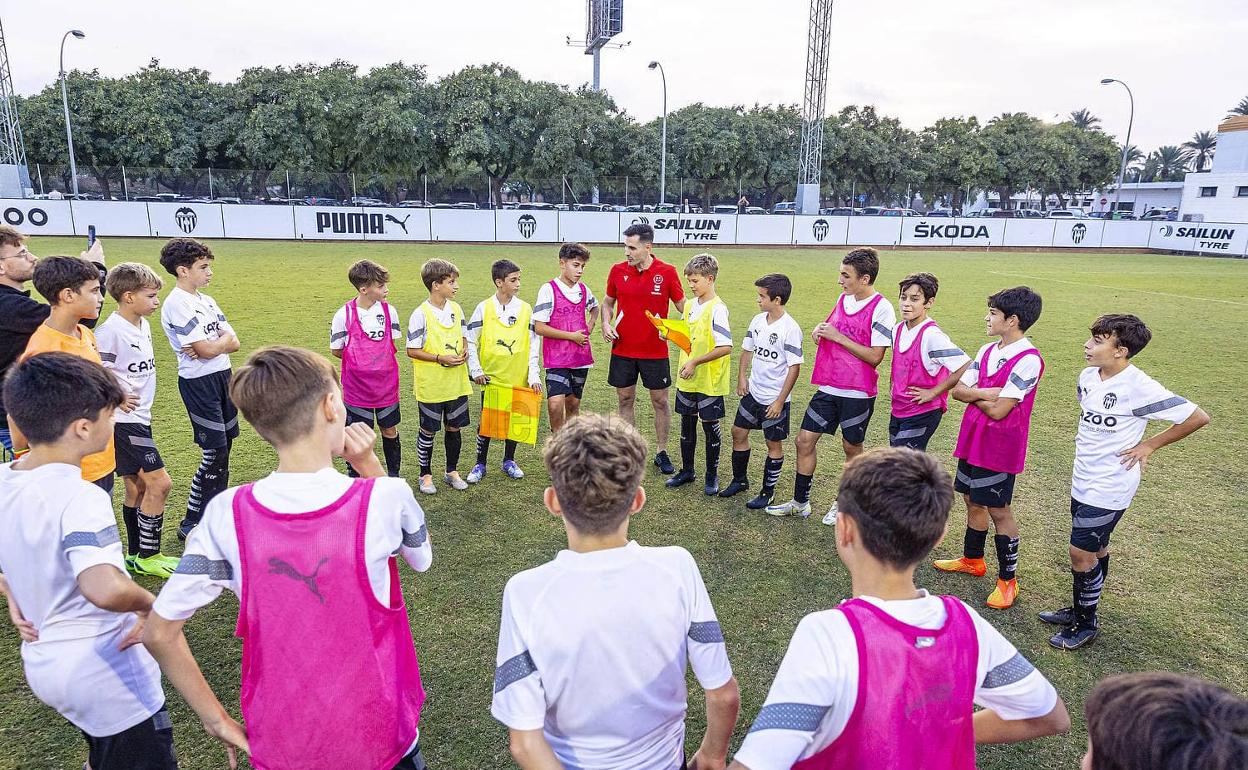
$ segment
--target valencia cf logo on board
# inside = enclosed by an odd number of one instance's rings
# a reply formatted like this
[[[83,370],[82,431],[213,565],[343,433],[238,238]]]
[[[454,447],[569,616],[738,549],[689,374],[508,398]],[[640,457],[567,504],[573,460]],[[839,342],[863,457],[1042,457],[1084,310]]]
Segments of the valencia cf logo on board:
[[[528,239],[532,237],[537,227],[537,220],[532,214],[526,214],[519,217],[517,221],[517,228],[523,238]]]
[[[821,242],[827,237],[830,225],[826,219],[821,218],[814,221],[812,225],[812,234],[816,241]]]
[[[1116,394],[1111,392],[1105,395],[1103,399],[1103,405],[1105,409],[1109,409],[1113,407],[1116,403]]]
[[[1086,225],[1082,223],[1078,223],[1072,227],[1071,236],[1073,243],[1077,244],[1081,243],[1085,236],[1087,231]]]
[[[197,215],[195,211],[188,207],[181,207],[175,211],[175,220],[180,229],[187,234],[191,234],[195,229],[197,222]]]

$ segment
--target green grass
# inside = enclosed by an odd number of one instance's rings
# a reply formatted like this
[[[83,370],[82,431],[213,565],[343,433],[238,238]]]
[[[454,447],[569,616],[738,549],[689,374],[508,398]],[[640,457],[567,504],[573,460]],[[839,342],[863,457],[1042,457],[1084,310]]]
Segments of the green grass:
[[[935,272],[943,284],[933,315],[965,350],[982,345],[986,295],[1025,282],[1045,296],[1045,312],[1031,334],[1049,365],[1039,388],[1028,468],[1019,480],[1014,507],[1022,525],[1021,599],[1009,612],[984,612],[1055,684],[1076,721],[1072,734],[1013,747],[987,747],[979,753],[982,768],[1075,768],[1084,747],[1082,701],[1097,679],[1122,671],[1163,669],[1199,675],[1248,692],[1248,647],[1241,629],[1248,593],[1241,576],[1248,561],[1248,463],[1241,452],[1246,347],[1242,330],[1248,299],[1248,262],[1141,254],[885,251],[878,285],[891,301],[899,277],[919,269]],[[402,571],[411,624],[429,696],[422,717],[422,743],[432,768],[511,767],[503,728],[488,714],[502,585],[513,573],[549,560],[565,542],[561,526],[542,508],[540,494],[547,481],[535,451],[524,447],[517,458],[530,475],[517,483],[493,473],[469,492],[423,497],[436,558],[427,574]],[[1093,647],[1075,654],[1053,652],[1036,611],[1068,603],[1068,498],[1077,410],[1072,398],[1088,324],[1097,314],[1135,312],[1149,322],[1155,338],[1137,363],[1170,388],[1204,406],[1214,422],[1188,441],[1155,454],[1134,505],[1114,537],[1115,563],[1102,606],[1103,634]],[[707,500],[696,490],[667,491],[651,468],[646,481],[651,503],[634,521],[632,535],[643,544],[680,544],[695,554],[718,612],[744,699],[734,749],[755,717],[799,618],[849,596],[849,577],[835,555],[831,529],[811,520],[776,520],[744,510],[743,500]],[[405,319],[425,294],[418,275],[421,262],[434,255],[451,259],[463,270],[458,299],[467,311],[492,291],[488,264],[505,255],[525,268],[523,296],[530,300],[557,268],[553,247],[290,243],[216,241],[216,278],[208,290],[226,310],[244,345],[234,364],[260,345],[283,343],[325,350],[331,314],[352,294],[344,275],[349,262],[367,256],[387,266],[394,277],[390,298]],[[740,249],[722,249],[720,286],[738,340],[755,311],[753,279],[766,272],[787,272],[797,285],[790,309],[805,331],[825,318],[837,294],[836,275],[841,250]],[[23,680],[15,635],[9,632],[0,651],[0,768],[77,768],[86,759],[81,735],[31,695]],[[176,524],[198,458],[176,390],[173,357],[157,331],[160,384],[154,414],[154,432],[175,481],[169,517]],[[186,626],[190,643],[218,697],[237,715],[240,646],[232,636],[237,605],[228,595],[200,613]],[[167,687],[181,764],[190,770],[222,767],[222,755],[172,688]],[[259,479],[274,467],[274,453],[246,429],[232,458],[233,484]],[[991,589],[991,580],[941,575],[922,565],[916,579],[930,590],[959,595],[978,607]],[[832,501],[841,458],[838,441],[824,439],[812,498],[819,515]],[[106,244],[110,263],[134,259],[155,265],[161,241],[113,239]],[[591,411],[612,411],[616,401],[601,364],[592,371],[584,406]],[[403,368],[407,476],[414,480],[415,409],[407,366]],[[620,247],[597,247],[585,279],[600,295],[609,265],[622,257]],[[961,407],[955,405],[930,448],[949,465]],[[691,686],[687,746],[695,749],[704,724],[700,690]],[[78,253],[79,239],[46,238],[30,244],[38,254]],[[959,503],[938,557],[959,553],[964,513]],[[867,446],[886,444],[887,395],[871,424]],[[811,394],[807,368],[795,395],[798,415]],[[637,410],[643,433],[653,436],[650,408],[643,398]],[[790,447],[779,494],[791,492],[794,453]],[[694,251],[666,247],[659,254],[681,265]],[[754,436],[753,480],[761,474],[761,437]],[[169,525],[165,550],[181,552]],[[594,350],[601,363],[608,355],[599,337]],[[472,463],[468,444],[461,469]],[[887,362],[880,392],[887,394]]]

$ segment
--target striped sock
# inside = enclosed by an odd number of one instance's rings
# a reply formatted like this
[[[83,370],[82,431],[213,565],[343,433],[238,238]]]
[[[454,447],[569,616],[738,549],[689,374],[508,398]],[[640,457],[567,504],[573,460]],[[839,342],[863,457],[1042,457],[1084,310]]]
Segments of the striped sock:
[[[765,461],[764,470],[762,494],[773,494],[775,487],[779,480],[783,465],[784,457],[776,458],[768,456]]]
[[[998,558],[999,578],[1007,581],[1015,578],[1020,538],[1001,535],[994,535],[994,543]]]
[[[717,475],[722,443],[722,435],[720,421],[704,421],[702,425],[706,440],[706,472],[708,477]]]
[[[161,550],[161,535],[163,527],[164,515],[163,510],[153,514],[147,514],[140,510],[136,515],[139,535],[138,550],[138,557],[145,558],[158,554]]]
[[[422,430],[418,432],[417,443],[417,450],[420,476],[431,476],[431,461],[434,439],[433,435]]]

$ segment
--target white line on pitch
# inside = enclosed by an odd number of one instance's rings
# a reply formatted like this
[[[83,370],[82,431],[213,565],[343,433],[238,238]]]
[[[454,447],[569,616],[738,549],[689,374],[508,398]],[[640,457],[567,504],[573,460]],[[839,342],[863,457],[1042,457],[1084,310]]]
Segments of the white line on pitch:
[[[1093,287],[1114,290],[1130,291],[1168,297],[1200,301],[1214,302],[1244,307],[1248,307],[1248,303],[1230,301],[1222,299],[1184,295],[1173,293],[1127,287],[1088,283],[1016,273],[996,271],[986,271],[992,274],[1053,282],[1085,287]]]

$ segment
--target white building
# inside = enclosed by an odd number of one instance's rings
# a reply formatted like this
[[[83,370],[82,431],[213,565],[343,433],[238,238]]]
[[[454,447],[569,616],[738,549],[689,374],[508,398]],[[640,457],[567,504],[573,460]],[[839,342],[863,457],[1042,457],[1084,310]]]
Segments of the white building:
[[[1226,119],[1218,128],[1217,145],[1209,171],[1186,174],[1179,217],[1182,221],[1248,223],[1248,115]]]

